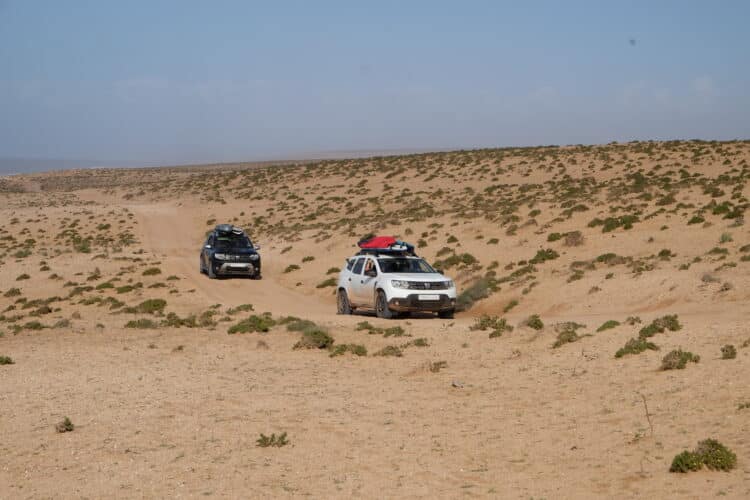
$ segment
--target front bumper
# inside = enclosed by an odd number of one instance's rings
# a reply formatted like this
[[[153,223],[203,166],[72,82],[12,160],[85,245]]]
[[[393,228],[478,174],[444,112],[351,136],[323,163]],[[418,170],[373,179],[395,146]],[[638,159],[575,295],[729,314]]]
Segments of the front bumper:
[[[255,264],[251,263],[225,262],[214,262],[214,271],[216,275],[232,275],[255,276],[260,274],[260,267],[259,263]]]
[[[418,312],[422,311],[433,312],[455,309],[456,299],[446,294],[431,293],[426,292],[410,294],[404,297],[396,297],[391,299],[388,304],[390,310],[402,312]]]

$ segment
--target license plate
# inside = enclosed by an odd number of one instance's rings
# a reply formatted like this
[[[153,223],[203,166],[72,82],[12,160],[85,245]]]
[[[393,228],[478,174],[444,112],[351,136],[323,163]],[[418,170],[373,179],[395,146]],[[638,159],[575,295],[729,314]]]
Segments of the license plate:
[[[418,299],[422,301],[435,301],[440,300],[440,296],[439,295],[429,294],[420,294],[419,296],[418,294]]]

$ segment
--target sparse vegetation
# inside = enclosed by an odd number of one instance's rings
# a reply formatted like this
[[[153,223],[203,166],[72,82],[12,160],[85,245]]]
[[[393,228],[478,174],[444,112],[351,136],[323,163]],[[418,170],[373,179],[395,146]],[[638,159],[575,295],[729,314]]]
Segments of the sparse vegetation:
[[[536,330],[540,330],[544,328],[544,324],[538,314],[534,314],[528,318],[524,321],[524,325]]]
[[[599,327],[597,328],[596,332],[601,332],[606,330],[615,328],[621,324],[618,321],[614,320],[608,320]]]
[[[699,470],[704,466],[711,470],[728,471],[736,468],[737,455],[715,439],[707,439],[700,441],[694,451],[684,451],[677,455],[675,457],[670,468],[670,472],[685,473]]]
[[[373,356],[388,357],[402,357],[403,355],[402,351],[399,347],[391,345],[392,346],[387,346],[374,353]]]
[[[659,350],[658,346],[651,342],[647,341],[643,338],[632,338],[627,341],[625,345],[616,352],[615,357],[618,358],[622,357],[628,354],[639,354],[647,350]]]
[[[265,448],[268,447],[282,447],[290,443],[287,438],[287,434],[288,433],[284,432],[277,436],[274,432],[271,436],[267,436],[261,433],[259,438],[256,442],[256,446]]]
[[[679,349],[670,351],[662,360],[661,366],[661,370],[684,369],[688,362],[699,363],[700,357],[688,351],[683,351]]]
[[[68,417],[64,417],[62,421],[56,424],[55,428],[58,433],[72,432],[76,428],[72,422]]]
[[[721,359],[727,360],[728,359],[732,359],[736,358],[737,354],[737,351],[734,345],[729,344],[725,345],[721,348],[721,355],[722,353]]]
[[[128,321],[125,325],[125,328],[140,329],[156,329],[159,325],[154,321],[150,319],[146,318],[140,318],[140,319]]]
[[[509,332],[513,330],[512,326],[508,324],[505,318],[500,318],[497,316],[482,315],[481,317],[476,319],[474,325],[470,326],[470,330],[477,331],[475,330],[486,331],[490,329],[489,338],[496,338],[501,336],[505,331]]]
[[[330,357],[334,357],[342,355],[349,352],[357,356],[367,356],[367,350],[364,345],[358,344],[340,344],[334,346],[331,351]]]
[[[252,315],[230,327],[227,331],[228,334],[263,332],[268,332],[277,322],[272,318],[270,314],[264,314],[262,315]]]

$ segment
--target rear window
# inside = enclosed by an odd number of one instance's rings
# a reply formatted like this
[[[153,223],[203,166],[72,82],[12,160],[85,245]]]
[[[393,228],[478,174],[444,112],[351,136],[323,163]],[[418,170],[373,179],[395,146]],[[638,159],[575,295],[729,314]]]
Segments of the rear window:
[[[363,267],[364,262],[365,258],[358,258],[355,264],[352,272],[355,274],[361,274]]]

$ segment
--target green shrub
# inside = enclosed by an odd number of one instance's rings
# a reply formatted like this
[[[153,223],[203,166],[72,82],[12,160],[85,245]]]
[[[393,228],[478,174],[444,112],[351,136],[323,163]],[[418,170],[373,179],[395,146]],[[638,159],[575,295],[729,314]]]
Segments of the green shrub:
[[[259,438],[256,442],[257,447],[282,447],[290,443],[287,438],[287,433],[283,432],[277,437],[273,432],[270,437],[265,435],[261,433]]]
[[[0,355],[0,365],[10,365],[15,363],[12,358],[8,356]]]
[[[619,358],[628,354],[638,354],[643,352],[647,350],[659,350],[658,346],[653,343],[647,341],[643,338],[632,338],[627,341],[625,345],[616,352],[615,357]]]
[[[19,296],[21,295],[21,290],[18,288],[11,288],[4,293],[4,297],[9,298]]]
[[[548,234],[547,241],[549,242],[553,242],[562,239],[563,235],[559,233],[555,232]]]
[[[684,451],[674,457],[672,464],[669,472],[684,473],[701,469],[704,465],[711,470],[729,471],[735,468],[737,459],[736,454],[715,439],[708,439],[700,441],[694,451]]]
[[[310,262],[316,259],[315,258],[314,256],[305,256],[304,258],[303,256],[302,263],[305,263]]]
[[[519,304],[518,300],[514,299],[512,299],[504,308],[502,312],[507,313]]]
[[[293,348],[296,349],[325,349],[329,348],[333,345],[334,340],[327,332],[322,329],[317,329],[313,330],[304,330],[301,340],[296,343]]]
[[[253,315],[245,319],[230,327],[227,331],[228,334],[261,332],[268,332],[277,322],[268,314],[264,314],[262,315]]]
[[[162,313],[166,305],[166,300],[162,299],[149,299],[142,302],[133,308],[129,308],[125,311],[131,313],[150,314]]]
[[[568,343],[572,343],[578,341],[583,337],[578,335],[576,329],[565,329],[559,332],[556,340],[552,347],[554,348],[558,348]]]
[[[59,433],[72,432],[75,427],[74,425],[68,417],[65,417],[61,422],[57,423],[55,427],[57,432]]]
[[[370,334],[379,334],[385,337],[392,337],[390,336],[399,337],[407,335],[404,330],[401,326],[397,326],[386,328],[382,328],[376,327],[368,322],[364,321],[359,323],[358,324],[356,330],[359,331],[366,331]]]
[[[459,311],[465,311],[471,308],[474,303],[485,298],[489,297],[491,293],[497,290],[497,281],[493,278],[487,276],[479,279],[459,293],[456,302],[456,309]]]
[[[596,331],[599,332],[614,328],[620,325],[619,321],[613,320],[608,320],[599,327]]]
[[[703,465],[701,456],[696,453],[688,451],[684,451],[675,456],[669,470],[671,472],[686,473],[692,471],[696,471],[702,468]]]
[[[714,470],[728,471],[735,468],[737,458],[735,454],[715,439],[707,439],[698,443],[698,447],[694,451],[701,456],[703,461],[707,468]]]
[[[642,328],[639,332],[639,337],[645,339],[653,336],[658,333],[662,333],[666,330],[675,331],[679,331],[682,327],[678,320],[677,315],[667,315],[662,317],[661,317],[654,320],[648,325]]]
[[[700,357],[688,351],[683,351],[680,349],[676,350],[673,350],[662,358],[661,370],[684,369],[688,362],[699,362]]]
[[[252,304],[243,304],[238,306],[231,308],[227,310],[227,314],[232,315],[234,315],[243,312],[249,312],[254,310],[254,308]]]
[[[161,270],[159,268],[155,267],[151,267],[143,271],[142,275],[145,276],[152,276],[161,274]]]
[[[553,260],[559,257],[559,254],[555,250],[551,249],[543,249],[537,251],[536,255],[528,263],[535,264],[539,264],[549,260]]]
[[[300,270],[300,266],[295,264],[291,264],[285,268],[284,273],[290,273],[296,270]]]
[[[158,324],[152,320],[147,318],[140,318],[142,319],[132,320],[125,324],[125,328],[144,329],[153,329],[158,328]]]
[[[317,285],[316,288],[320,289],[322,288],[331,287],[335,287],[337,284],[337,279],[332,277],[325,280]]]
[[[23,273],[16,278],[16,282],[17,281],[27,280],[30,279],[30,275],[26,274],[28,273]]]
[[[349,352],[357,356],[367,356],[367,350],[364,345],[356,344],[341,344],[333,347],[331,352],[330,357],[334,357],[342,355]]]
[[[529,327],[536,330],[540,330],[544,328],[544,324],[538,315],[534,314],[525,320],[524,324]]]
[[[732,359],[736,358],[737,353],[736,349],[733,345],[729,344],[722,347],[721,350],[722,355],[722,359],[726,360],[727,359]]]
[[[390,357],[402,357],[403,354],[400,348],[396,346],[387,346],[373,354],[375,356]]]
[[[483,315],[476,319],[474,325],[470,326],[470,330],[479,330],[483,331],[490,330],[489,338],[496,338],[501,336],[504,332],[513,330],[512,326],[508,324],[505,318],[499,318],[496,316]]]
[[[336,267],[330,267],[326,273],[327,275],[332,274],[338,273],[340,272],[340,268]]]

